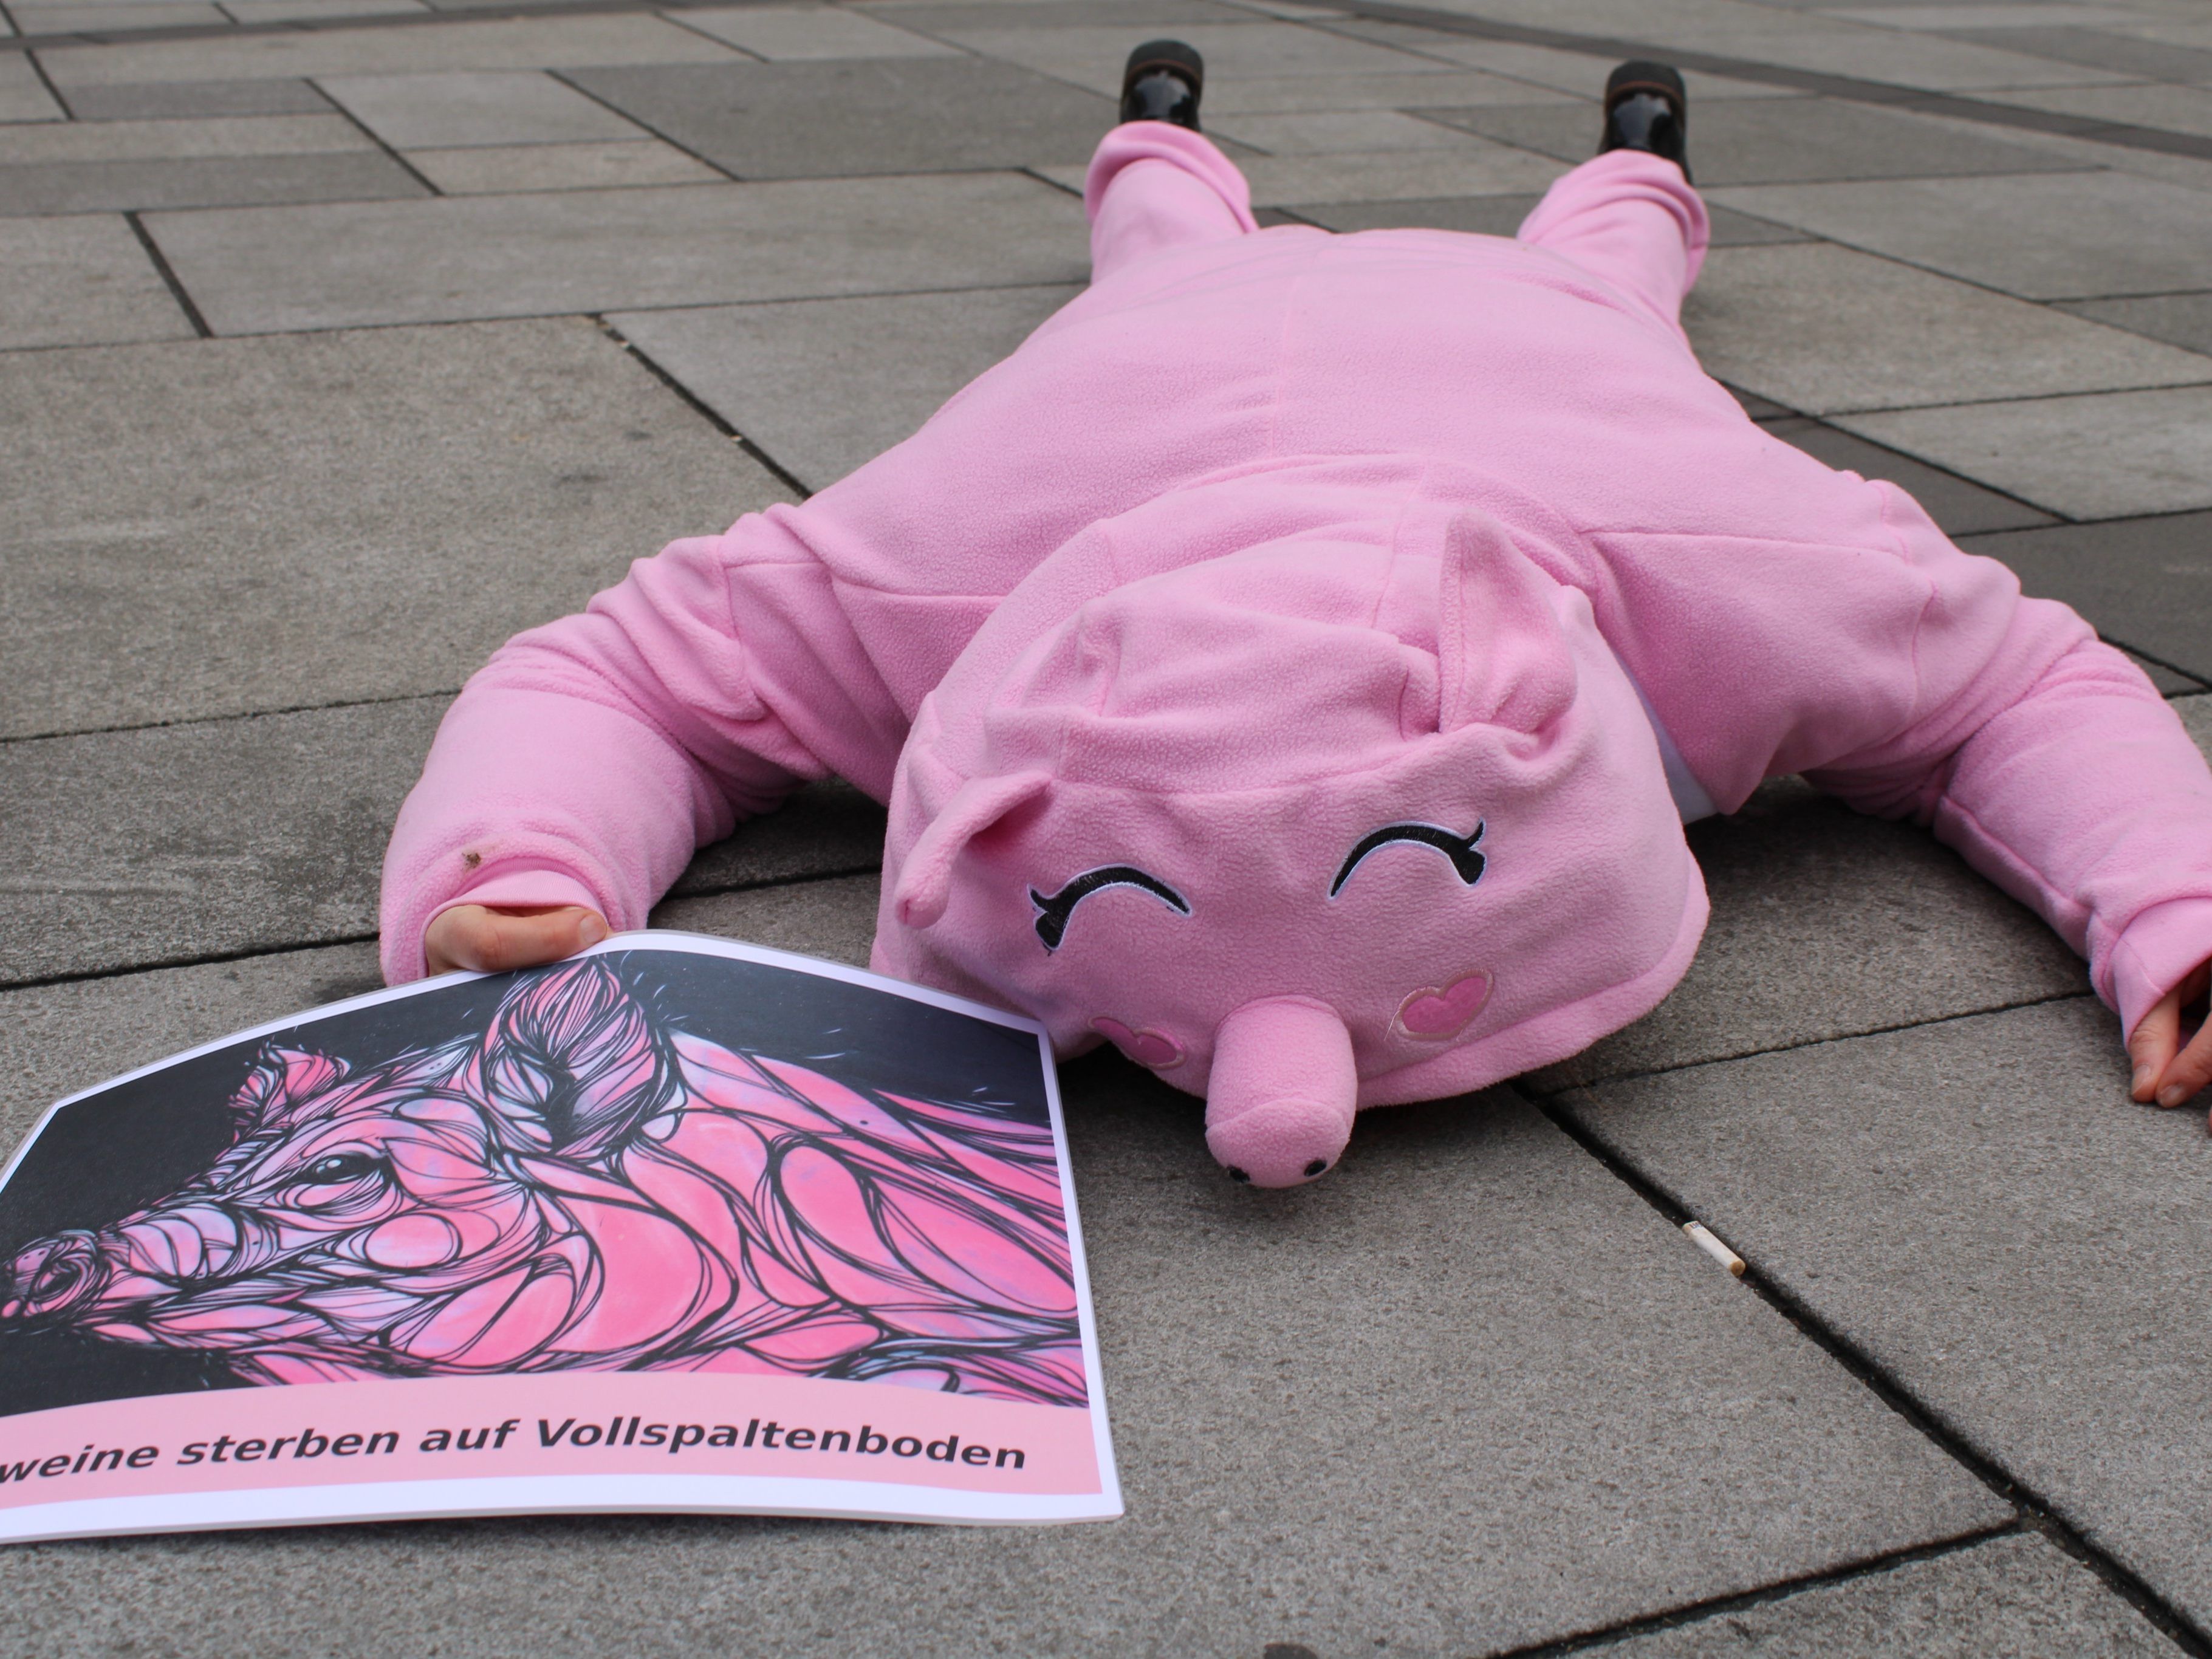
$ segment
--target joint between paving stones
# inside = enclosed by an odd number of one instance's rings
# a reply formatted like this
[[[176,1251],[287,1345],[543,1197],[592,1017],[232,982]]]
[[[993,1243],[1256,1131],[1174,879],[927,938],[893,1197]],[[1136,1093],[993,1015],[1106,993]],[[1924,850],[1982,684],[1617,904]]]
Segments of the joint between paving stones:
[[[1711,1598],[1568,1637],[1493,1652],[1486,1659],[1553,1659],[1650,1633],[1692,1626],[1733,1613],[1787,1601],[1806,1591],[1855,1582],[1929,1560],[1935,1560],[2033,1529],[2017,1516],[2014,1521],[1971,1531],[1937,1542],[1889,1552],[1732,1595]]]
[[[1909,1425],[2004,1501],[2014,1505],[2020,1518],[2013,1526],[1992,1529],[1985,1537],[2027,1528],[2038,1531],[2085,1565],[2194,1659],[2212,1659],[2212,1637],[2117,1559],[2095,1545],[2062,1516],[2047,1497],[1976,1446],[1965,1434],[1884,1370],[1872,1355],[1832,1328],[1792,1291],[1767,1275],[1756,1260],[1747,1256],[1741,1281]],[[1623,1152],[1546,1097],[1532,1102],[1548,1121],[1676,1228],[1697,1218],[1664,1183],[1641,1170]],[[1571,1652],[1626,1632],[1613,1630],[1547,1646],[1512,1650],[1510,1659],[1539,1659],[1539,1656]],[[1792,1582],[1792,1589],[1859,1573],[1846,1570]],[[1729,1610],[1716,1602],[1701,1617]],[[1742,1242],[1732,1239],[1731,1246],[1742,1256]]]
[[[0,735],[0,749],[11,744],[62,740],[153,730],[221,725],[284,715],[396,705],[452,698],[459,694],[460,686],[377,696],[252,708],[231,712],[122,722],[111,725]]]
[[[626,337],[604,314],[592,313],[589,320],[720,433],[737,444],[749,455],[803,501],[815,492],[755,441],[744,435],[634,342]]]
[[[164,285],[198,338],[212,338],[214,333],[167,258],[143,222],[140,211],[126,211],[123,216]]]

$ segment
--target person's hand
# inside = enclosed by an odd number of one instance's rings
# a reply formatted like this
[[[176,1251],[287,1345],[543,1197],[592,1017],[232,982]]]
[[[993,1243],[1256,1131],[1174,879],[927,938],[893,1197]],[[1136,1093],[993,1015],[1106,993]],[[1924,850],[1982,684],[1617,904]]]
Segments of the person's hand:
[[[425,932],[424,948],[428,970],[433,975],[459,969],[498,972],[538,965],[566,957],[611,936],[607,923],[597,912],[581,906],[517,907],[459,904],[439,913]]]
[[[2212,1020],[2205,1018],[2204,1006],[2212,961],[2199,966],[2142,1018],[2126,1044],[2135,1067],[2130,1094],[2135,1101],[2172,1108],[2184,1104],[2212,1080]],[[2197,1027],[2184,1046],[2185,1015],[2193,1017]]]

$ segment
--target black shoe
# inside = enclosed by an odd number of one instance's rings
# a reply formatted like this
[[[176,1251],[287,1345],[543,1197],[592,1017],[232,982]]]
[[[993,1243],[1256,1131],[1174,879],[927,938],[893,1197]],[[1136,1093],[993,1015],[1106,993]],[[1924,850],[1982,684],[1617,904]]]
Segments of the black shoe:
[[[1160,40],[1142,44],[1130,54],[1125,71],[1120,111],[1121,123],[1146,120],[1165,121],[1196,131],[1200,129],[1198,112],[1204,77],[1203,59],[1195,49],[1177,40]]]
[[[1624,149],[1644,151],[1676,162],[1687,180],[1691,175],[1686,158],[1686,95],[1680,76],[1673,67],[1652,62],[1630,61],[1617,67],[1608,77],[1604,100],[1605,123],[1598,153]]]

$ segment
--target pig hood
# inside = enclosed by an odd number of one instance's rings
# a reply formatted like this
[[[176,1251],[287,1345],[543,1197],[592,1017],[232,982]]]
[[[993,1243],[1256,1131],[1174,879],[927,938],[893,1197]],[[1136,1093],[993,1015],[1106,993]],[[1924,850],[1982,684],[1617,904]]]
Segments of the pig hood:
[[[1188,562],[1118,545],[1113,526],[1097,527],[1049,557],[1006,599],[920,709],[894,781],[875,957],[879,970],[1026,1012],[1045,1023],[1062,1055],[1110,1041],[1174,1085],[1208,1098],[1208,1141],[1232,1174],[1269,1186],[1311,1178],[1340,1152],[1354,1107],[1453,1095],[1567,1056],[1650,1010],[1683,975],[1706,921],[1706,900],[1638,695],[1597,630],[1587,598],[1547,575],[1487,514],[1440,508],[1384,536],[1301,532]]]

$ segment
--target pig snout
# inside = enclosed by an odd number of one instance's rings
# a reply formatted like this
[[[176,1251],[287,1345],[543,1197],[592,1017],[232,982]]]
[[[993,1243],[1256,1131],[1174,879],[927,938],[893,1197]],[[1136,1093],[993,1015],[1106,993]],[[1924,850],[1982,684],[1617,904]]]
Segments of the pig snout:
[[[41,1321],[65,1319],[98,1297],[107,1275],[93,1234],[73,1231],[37,1242],[22,1249],[7,1266],[0,1280],[0,1320]]]

